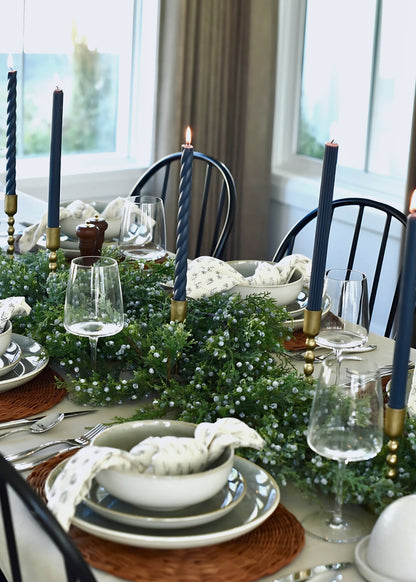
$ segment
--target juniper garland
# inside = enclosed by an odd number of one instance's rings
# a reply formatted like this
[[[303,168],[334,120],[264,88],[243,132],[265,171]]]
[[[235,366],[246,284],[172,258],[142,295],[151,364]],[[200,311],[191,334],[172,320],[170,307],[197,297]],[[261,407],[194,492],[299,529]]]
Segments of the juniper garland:
[[[123,261],[115,247],[105,249],[104,254],[118,259],[123,291],[126,321],[125,329],[114,337],[99,339],[97,372],[91,372],[88,339],[67,334],[63,326],[64,301],[68,275],[68,266],[62,253],[58,251],[58,270],[50,277],[47,253],[26,254],[12,259],[4,254],[0,258],[0,298],[23,294],[32,308],[31,315],[13,320],[14,331],[32,337],[47,349],[54,364],[59,364],[66,373],[66,386],[80,404],[103,406],[119,403],[128,399],[147,402],[128,420],[167,416],[191,422],[212,421],[219,417],[235,416],[257,429],[267,443],[261,451],[244,450],[239,453],[265,466],[283,486],[289,479],[310,494],[317,491],[333,495],[336,481],[336,463],[313,453],[307,445],[306,436],[309,413],[313,395],[313,384],[296,371],[281,348],[290,331],[286,326],[287,313],[267,296],[251,296],[246,299],[224,294],[188,303],[187,319],[183,324],[170,322],[170,299],[162,285],[173,278],[173,264],[169,261],[146,271],[133,261]],[[408,417],[399,452],[399,475],[395,482],[385,477],[385,449],[373,460],[350,464],[346,470],[345,489],[346,501],[365,503],[378,512],[395,498],[413,492],[416,473],[416,421]]]

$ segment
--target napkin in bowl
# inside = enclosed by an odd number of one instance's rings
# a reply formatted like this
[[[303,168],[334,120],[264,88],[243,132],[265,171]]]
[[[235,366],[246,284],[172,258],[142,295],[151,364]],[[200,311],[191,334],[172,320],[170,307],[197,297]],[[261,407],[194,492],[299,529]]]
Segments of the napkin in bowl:
[[[295,254],[285,257],[277,263],[259,262],[254,274],[246,278],[229,264],[213,257],[205,256],[198,257],[190,263],[187,273],[187,297],[195,299],[211,296],[218,293],[232,289],[236,285],[247,285],[259,286],[282,285],[289,282],[295,270],[300,271],[304,277],[304,286],[309,287],[311,267],[311,259],[299,254]]]
[[[80,224],[90,219],[94,218],[97,214],[104,219],[112,219],[121,217],[125,202],[125,198],[119,197],[107,204],[104,210],[98,213],[96,208],[90,204],[84,202],[80,200],[76,200],[72,202],[65,207],[60,206],[60,220],[68,218],[78,219]],[[24,230],[19,241],[19,249],[21,253],[27,252],[34,248],[41,236],[46,232],[47,220],[47,213],[45,213],[39,223],[30,226]]]
[[[240,420],[232,418],[222,418],[213,423],[202,423],[197,426],[193,438],[168,436],[162,437],[148,437],[133,447],[130,452],[110,447],[103,447],[91,445],[81,449],[69,459],[51,487],[48,497],[48,506],[66,531],[68,530],[77,505],[89,491],[93,478],[101,471],[107,469],[115,469],[128,471],[135,470],[140,473],[147,472],[158,475],[167,475],[184,474],[202,471],[221,455],[226,447],[249,447],[259,449],[264,445],[264,441],[258,433]]]
[[[26,302],[24,297],[10,297],[0,301],[0,334],[4,331],[8,320],[18,315],[27,315],[31,312],[31,308]]]

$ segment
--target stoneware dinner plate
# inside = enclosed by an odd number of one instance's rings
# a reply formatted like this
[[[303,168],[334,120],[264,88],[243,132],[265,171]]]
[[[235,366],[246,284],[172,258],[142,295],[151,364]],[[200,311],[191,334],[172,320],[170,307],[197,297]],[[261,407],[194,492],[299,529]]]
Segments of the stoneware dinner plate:
[[[264,469],[247,460],[236,456],[234,465],[246,481],[246,494],[240,503],[226,515],[212,522],[183,529],[176,528],[168,530],[162,529],[150,529],[142,527],[121,524],[106,518],[94,511],[83,502],[79,505],[72,523],[81,529],[98,537],[126,545],[158,549],[177,549],[207,546],[237,538],[253,530],[266,520],[278,506],[280,499],[280,493],[277,483]]]
[[[49,359],[46,355],[42,346],[32,339],[18,334],[12,333],[12,341],[18,345],[21,351],[22,357],[18,363],[0,379],[0,393],[8,391],[22,385],[35,377],[45,368],[48,363]]]
[[[64,255],[67,259],[71,259],[79,256],[79,243],[78,239],[74,240],[69,239],[66,235],[61,235],[60,240],[60,247],[63,251]],[[42,234],[42,236],[37,243],[38,246],[44,249],[46,248],[46,236]],[[115,242],[111,241],[104,241],[103,247],[110,246],[116,244]]]
[[[368,565],[367,558],[367,550],[370,539],[370,534],[358,542],[355,549],[355,562],[358,570],[363,577],[369,582],[392,582],[392,579],[376,572]],[[412,580],[401,580],[401,582],[412,582]]]
[[[10,372],[17,364],[21,360],[22,356],[22,351],[20,347],[16,342],[12,341],[9,345],[6,351],[0,358],[0,377],[1,377]]]
[[[246,491],[245,481],[240,472],[233,468],[227,484],[221,491],[211,498],[203,502],[187,507],[171,511],[154,511],[137,507],[118,499],[109,493],[94,480],[91,488],[84,501],[87,506],[97,513],[110,520],[120,523],[133,526],[140,526],[152,529],[165,529],[182,528],[201,525],[219,519],[234,509],[244,498]],[[45,493],[47,497],[53,483],[63,468],[67,461],[65,460],[56,467],[49,475],[45,485]]]

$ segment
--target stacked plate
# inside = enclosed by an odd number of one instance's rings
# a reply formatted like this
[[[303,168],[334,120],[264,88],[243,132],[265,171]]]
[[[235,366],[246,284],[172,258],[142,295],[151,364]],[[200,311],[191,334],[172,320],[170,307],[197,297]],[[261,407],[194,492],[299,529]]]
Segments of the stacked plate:
[[[21,385],[32,379],[36,376],[46,367],[49,358],[46,355],[42,346],[30,338],[18,334],[12,333],[11,342],[6,351],[0,358],[0,393],[8,391]]]
[[[285,307],[291,319],[287,321],[287,325],[293,327],[294,330],[302,329],[304,320],[304,312],[307,306],[308,300],[308,289],[304,288],[298,295],[295,301],[294,301]],[[326,294],[323,301],[322,310],[322,318],[329,312],[330,306],[330,299]]]
[[[236,456],[234,464],[227,483],[221,491],[213,497],[201,503],[172,511],[156,511],[131,505],[114,497],[95,481],[85,499],[78,507],[72,523],[81,529],[98,537],[124,544],[140,547],[164,549],[175,549],[205,546],[227,541],[245,534],[257,527],[270,516],[279,504],[280,494],[278,486],[273,478],[263,469],[251,462]],[[46,482],[45,491],[47,498],[54,481],[67,461],[65,460],[50,473]]]

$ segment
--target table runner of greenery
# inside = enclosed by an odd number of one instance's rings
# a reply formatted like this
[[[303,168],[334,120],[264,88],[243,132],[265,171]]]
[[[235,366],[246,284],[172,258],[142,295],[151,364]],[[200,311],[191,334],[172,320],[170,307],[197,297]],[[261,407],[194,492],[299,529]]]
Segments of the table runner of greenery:
[[[49,277],[48,254],[41,251],[11,258],[2,253],[0,274],[0,297],[25,296],[32,309],[30,316],[13,319],[13,331],[32,337],[45,347],[53,363],[66,372],[66,386],[74,400],[81,404],[106,406],[130,399],[145,402],[129,420],[167,416],[191,422],[212,421],[219,417],[235,416],[257,429],[267,442],[262,451],[242,450],[241,454],[266,467],[282,486],[289,480],[305,491],[333,494],[336,481],[337,463],[321,457],[310,450],[305,439],[314,385],[293,367],[282,346],[291,331],[285,324],[288,314],[266,295],[253,295],[246,299],[234,295],[220,294],[213,297],[188,302],[187,318],[184,323],[170,322],[170,297],[161,284],[173,278],[172,261],[143,270],[137,262],[125,260],[114,246],[102,253],[118,259],[126,317],[124,330],[116,336],[100,338],[97,371],[91,371],[88,340],[66,333],[62,323],[69,264],[58,250],[58,270]],[[410,416],[406,421],[404,437],[400,441],[398,478],[394,481],[386,478],[385,449],[374,460],[352,463],[347,467],[344,490],[346,502],[366,503],[377,513],[397,497],[414,492],[416,473],[416,420]]]

